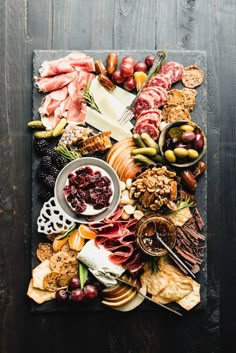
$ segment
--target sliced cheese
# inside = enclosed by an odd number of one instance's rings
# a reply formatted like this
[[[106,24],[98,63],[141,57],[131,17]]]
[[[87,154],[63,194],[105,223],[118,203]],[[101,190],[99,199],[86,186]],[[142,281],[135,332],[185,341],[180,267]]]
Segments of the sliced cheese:
[[[117,86],[113,92],[108,92],[99,82],[96,77],[92,82],[90,88],[90,92],[94,97],[95,101],[99,108],[102,114],[111,120],[117,121],[122,114],[126,107],[131,104],[131,103],[135,97],[134,95]],[[133,123],[129,122],[125,125],[125,129],[131,130],[133,127]]]
[[[114,140],[119,141],[123,139],[132,135],[130,131],[121,126],[116,122],[113,121],[104,115],[103,115],[88,107],[87,106],[86,123],[87,123],[100,131],[111,131],[111,136]]]

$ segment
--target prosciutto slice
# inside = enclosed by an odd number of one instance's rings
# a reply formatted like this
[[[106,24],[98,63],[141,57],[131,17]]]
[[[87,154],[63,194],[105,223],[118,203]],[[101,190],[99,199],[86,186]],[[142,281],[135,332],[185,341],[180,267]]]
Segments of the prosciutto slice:
[[[121,214],[119,209],[116,213],[109,218],[104,219],[103,222],[96,223],[90,224],[90,228],[98,232],[94,241],[96,246],[100,247],[101,246],[105,249],[113,253],[109,255],[109,260],[115,264],[121,265],[131,273],[135,273],[137,271],[143,266],[142,255],[137,247],[135,237],[135,228],[137,221],[136,219],[132,219],[128,221],[119,222],[117,216]],[[111,219],[114,217],[116,220]]]
[[[75,71],[65,74],[62,74],[51,77],[35,77],[35,85],[39,90],[39,92],[43,92],[45,93],[54,91],[59,89],[67,85],[76,78],[77,75]]]
[[[84,125],[86,119],[87,107],[83,97],[83,91],[88,83],[89,85],[95,76],[91,73],[83,70],[93,70],[93,59],[80,52],[76,52],[68,55],[67,57],[51,61],[45,61],[40,68],[41,77],[35,77],[35,86],[43,93],[51,92],[43,98],[39,111],[43,124],[46,128],[48,130],[54,129],[63,117],[67,118],[67,123],[73,125]],[[51,75],[56,74],[53,76],[49,76],[45,77],[46,74]],[[59,73],[64,71],[72,71],[65,73]],[[68,64],[73,70],[69,69]],[[76,65],[76,68],[71,65]]]
[[[46,61],[43,62],[39,70],[40,75],[41,77],[45,77],[52,76],[64,73],[69,73],[74,71],[78,69],[89,72],[93,72],[95,71],[95,67],[93,59],[85,54],[80,52],[73,52],[63,58],[60,58],[56,60]]]

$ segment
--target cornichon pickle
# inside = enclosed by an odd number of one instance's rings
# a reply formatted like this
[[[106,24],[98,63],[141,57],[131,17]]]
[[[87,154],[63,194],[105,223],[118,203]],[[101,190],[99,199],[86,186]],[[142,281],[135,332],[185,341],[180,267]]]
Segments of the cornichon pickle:
[[[146,148],[141,148],[133,149],[131,152],[132,155],[142,154],[144,155],[153,156],[157,154],[157,150],[155,148],[149,147],[144,147]]]
[[[143,148],[147,147],[143,141],[140,135],[136,133],[137,134],[133,134],[133,138],[134,142],[136,145],[137,146],[141,148]]]
[[[193,149],[189,149],[188,152],[188,156],[189,158],[194,160],[194,159],[198,158],[199,154],[196,150]]]
[[[156,162],[163,163],[164,162],[163,157],[159,154],[157,154],[154,156],[149,157],[154,161]]]
[[[53,129],[52,134],[53,137],[59,136],[61,134],[61,130],[64,128],[67,123],[67,119],[66,118],[62,118],[55,128]]]
[[[49,138],[53,136],[52,134],[53,130],[49,130],[47,131],[43,131],[35,132],[34,135],[35,138],[40,138],[38,139],[45,138]]]
[[[159,145],[153,140],[149,134],[144,132],[144,133],[141,134],[141,139],[143,140],[144,144],[148,146],[149,147],[155,148],[158,151],[156,152],[160,152],[159,147]]]
[[[176,157],[173,151],[171,150],[167,150],[167,152],[166,150],[164,154],[166,159],[166,160],[170,162],[171,163],[177,162],[176,161]]]
[[[185,158],[188,154],[188,150],[184,149],[186,148],[178,147],[180,148],[175,148],[173,152],[174,152],[175,156],[179,158]]]
[[[180,128],[181,129],[185,131],[188,131],[193,132],[194,131],[194,127],[192,125],[184,124],[185,125],[181,125]]]
[[[27,123],[28,127],[33,128],[44,128],[44,126],[41,120],[35,120],[31,121]]]
[[[146,165],[152,165],[156,163],[154,162],[146,156],[141,154],[138,154],[134,156],[134,160],[135,162],[139,162]]]

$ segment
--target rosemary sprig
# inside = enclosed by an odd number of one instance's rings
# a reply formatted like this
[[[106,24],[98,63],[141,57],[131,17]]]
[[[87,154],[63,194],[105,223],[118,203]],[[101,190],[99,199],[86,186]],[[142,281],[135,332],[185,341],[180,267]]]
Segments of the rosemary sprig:
[[[90,84],[87,84],[83,92],[83,96],[86,102],[86,104],[96,111],[100,113],[101,113],[101,112],[95,101],[95,100],[92,94],[89,92],[90,88]]]
[[[56,147],[56,151],[63,155],[66,158],[70,160],[74,160],[80,158],[81,156],[81,154],[68,148],[66,145],[61,145]]]
[[[195,206],[195,203],[194,202],[190,202],[190,198],[188,196],[186,199],[182,199],[182,198],[178,200],[177,205],[177,209],[175,210],[170,210],[168,213],[168,214],[173,213],[179,212],[181,210],[188,207],[190,208]]]

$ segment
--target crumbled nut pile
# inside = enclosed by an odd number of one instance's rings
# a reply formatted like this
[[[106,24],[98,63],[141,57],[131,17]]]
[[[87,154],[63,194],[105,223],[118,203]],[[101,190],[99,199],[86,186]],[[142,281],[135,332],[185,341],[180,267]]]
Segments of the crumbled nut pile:
[[[144,209],[151,209],[152,211],[156,211],[160,209],[165,204],[169,209],[173,210],[178,209],[174,201],[177,196],[177,183],[175,179],[176,173],[167,169],[164,165],[163,167],[156,167],[150,168],[145,171],[136,178],[132,183],[130,191],[130,196],[138,200]]]

